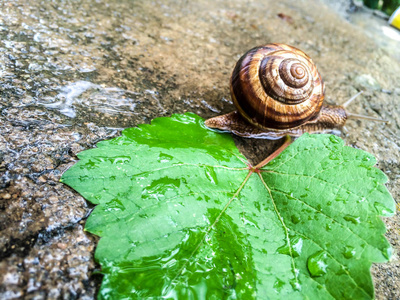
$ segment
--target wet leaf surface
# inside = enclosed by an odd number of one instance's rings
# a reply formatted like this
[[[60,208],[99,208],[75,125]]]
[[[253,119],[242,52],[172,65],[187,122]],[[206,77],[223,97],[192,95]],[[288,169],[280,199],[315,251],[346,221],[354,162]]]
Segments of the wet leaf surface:
[[[62,181],[72,187],[92,203],[98,204],[87,221],[85,229],[101,237],[95,254],[102,267],[104,276],[99,298],[148,297],[223,299],[228,298],[251,299],[283,298],[292,299],[314,298],[323,299],[373,299],[374,293],[370,272],[371,262],[386,262],[390,256],[390,245],[384,237],[385,227],[379,216],[391,216],[395,210],[394,203],[385,186],[386,176],[374,166],[375,158],[366,152],[345,146],[340,138],[330,135],[304,135],[287,148],[282,154],[260,170],[250,170],[246,158],[239,153],[230,135],[213,132],[204,127],[202,119],[192,113],[153,120],[151,125],[142,125],[124,130],[121,137],[98,143],[98,148],[80,152],[80,161],[63,175]]]

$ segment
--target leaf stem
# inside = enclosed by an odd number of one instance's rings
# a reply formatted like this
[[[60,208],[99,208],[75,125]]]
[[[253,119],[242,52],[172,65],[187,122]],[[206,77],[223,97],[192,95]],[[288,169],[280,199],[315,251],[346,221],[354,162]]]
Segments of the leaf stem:
[[[286,135],[285,142],[274,152],[265,159],[255,166],[254,169],[259,169],[265,166],[266,165],[275,158],[282,152],[291,144],[292,140],[290,136],[288,135]]]

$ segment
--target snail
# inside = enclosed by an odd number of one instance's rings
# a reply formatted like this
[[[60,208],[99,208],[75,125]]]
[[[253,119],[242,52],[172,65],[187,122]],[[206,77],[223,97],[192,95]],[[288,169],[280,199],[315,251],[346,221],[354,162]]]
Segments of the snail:
[[[231,96],[237,111],[209,119],[204,122],[207,127],[228,131],[243,137],[277,139],[288,135],[296,137],[306,132],[313,133],[331,132],[342,128],[348,119],[364,119],[387,122],[377,118],[353,114],[346,111],[346,108],[361,92],[356,95],[341,106],[335,106],[323,104],[325,92],[324,83],[311,58],[302,51],[294,47],[284,44],[273,43],[251,49],[242,56],[237,63],[232,73],[230,84]]]

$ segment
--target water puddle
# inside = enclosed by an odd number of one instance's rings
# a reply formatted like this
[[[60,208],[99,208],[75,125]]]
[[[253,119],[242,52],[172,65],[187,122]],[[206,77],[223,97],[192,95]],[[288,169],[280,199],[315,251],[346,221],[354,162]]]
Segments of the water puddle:
[[[80,81],[73,83],[66,86],[62,87],[60,93],[54,98],[48,98],[50,103],[44,102],[39,102],[38,104],[42,105],[48,108],[52,108],[60,111],[64,115],[71,118],[75,118],[76,114],[75,109],[73,105],[75,101],[79,101],[78,97],[79,97],[86,91],[91,88],[95,89],[98,85],[93,84],[89,82],[83,81]],[[55,99],[57,101],[50,102]]]
[[[142,92],[135,92],[116,87],[109,87],[82,80],[73,82],[61,87],[57,95],[43,97],[38,100],[37,104],[51,110],[55,110],[67,117],[78,121],[86,116],[91,113],[98,115],[98,120],[112,118],[120,120],[113,124],[118,127],[124,127],[124,117],[130,117],[143,115],[144,110],[149,111],[147,107],[151,106],[161,114],[167,113],[160,101],[158,92],[153,90],[145,90]]]

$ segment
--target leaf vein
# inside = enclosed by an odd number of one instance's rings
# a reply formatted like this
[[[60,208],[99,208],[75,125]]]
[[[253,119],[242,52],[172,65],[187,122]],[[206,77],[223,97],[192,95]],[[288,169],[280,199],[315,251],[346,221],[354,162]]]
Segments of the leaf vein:
[[[276,213],[284,229],[289,249],[289,253],[291,258],[292,266],[292,271],[295,278],[297,284],[299,284],[299,283],[295,268],[296,268],[294,258],[292,251],[292,248],[289,236],[288,228],[285,223],[275,203],[275,201],[272,195],[271,190],[267,184],[264,180],[260,172],[258,175],[266,189],[267,189],[269,194]]]

